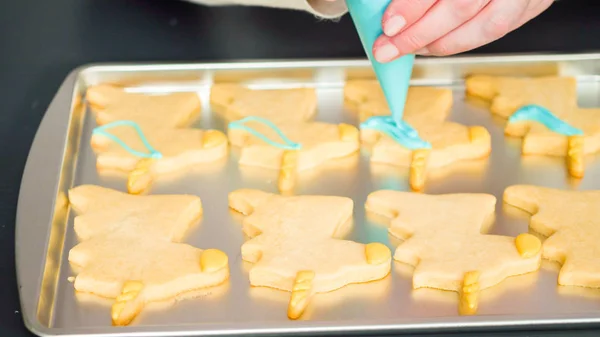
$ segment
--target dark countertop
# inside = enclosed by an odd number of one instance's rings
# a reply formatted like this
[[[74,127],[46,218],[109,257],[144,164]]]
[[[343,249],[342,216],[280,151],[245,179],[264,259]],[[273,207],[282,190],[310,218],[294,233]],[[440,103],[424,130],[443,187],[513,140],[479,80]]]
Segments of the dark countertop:
[[[3,178],[0,183],[0,336],[31,336],[24,327],[21,319],[15,274],[14,251],[14,231],[15,213],[21,176],[31,143],[45,110],[58,87],[70,70],[81,65],[95,62],[186,61],[197,62],[210,60],[300,58],[323,58],[360,57],[364,55],[349,18],[344,18],[339,23],[319,21],[307,14],[294,12],[252,8],[207,8],[173,0],[2,0],[0,4],[0,107],[0,174]],[[479,49],[474,53],[571,52],[600,51],[600,0],[562,0],[532,23],[496,42]],[[514,336],[597,336],[599,331],[586,330],[549,333],[518,333]],[[506,336],[503,332],[489,336]]]

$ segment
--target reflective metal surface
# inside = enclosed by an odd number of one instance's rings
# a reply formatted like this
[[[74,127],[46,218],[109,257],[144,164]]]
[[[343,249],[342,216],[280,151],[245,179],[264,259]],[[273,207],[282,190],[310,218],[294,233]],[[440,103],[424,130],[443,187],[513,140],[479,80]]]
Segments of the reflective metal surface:
[[[98,65],[75,70],[66,80],[49,108],[36,137],[25,171],[18,205],[16,247],[19,286],[24,318],[28,328],[40,335],[157,336],[223,335],[253,333],[291,333],[376,332],[493,327],[535,326],[600,322],[600,290],[557,287],[557,266],[545,262],[539,273],[510,278],[496,287],[482,292],[478,316],[458,317],[456,293],[433,290],[412,291],[410,269],[395,262],[387,279],[368,284],[348,286],[335,292],[315,296],[308,311],[300,321],[289,321],[285,315],[289,293],[269,289],[249,288],[248,265],[241,260],[240,247],[244,240],[239,217],[228,210],[227,192],[243,187],[276,192],[277,172],[238,169],[236,152],[232,151],[228,161],[216,166],[157,181],[151,193],[191,193],[202,197],[205,211],[201,224],[190,231],[186,242],[197,247],[221,249],[230,256],[231,278],[227,284],[193,295],[194,299],[149,305],[133,325],[125,328],[112,328],[109,314],[111,301],[76,294],[68,278],[74,274],[67,260],[68,251],[77,243],[65,193],[70,187],[82,184],[97,184],[125,191],[125,180],[120,177],[99,176],[95,168],[95,158],[89,143],[94,120],[79,98],[87,86],[103,82],[123,84],[135,92],[197,91],[205,107],[198,127],[223,129],[225,124],[208,106],[209,87],[214,82],[239,81],[257,88],[278,88],[305,85],[317,88],[319,100],[318,121],[357,123],[357,116],[344,108],[342,91],[345,79],[373,77],[366,61],[304,61],[300,62],[247,62],[212,64],[154,65]],[[496,221],[490,233],[516,235],[527,229],[528,215],[502,204],[501,199],[504,188],[511,184],[522,183],[569,189],[592,189],[600,187],[600,158],[592,158],[587,165],[586,176],[578,185],[568,179],[563,159],[521,157],[520,142],[504,138],[502,126],[479,102],[465,102],[462,80],[466,74],[478,73],[505,75],[569,75],[578,77],[580,104],[584,107],[600,106],[600,55],[565,55],[424,59],[417,60],[412,84],[452,87],[455,98],[451,120],[486,126],[492,135],[493,155],[487,160],[461,164],[430,174],[425,193],[488,192],[498,197]],[[300,175],[297,194],[326,194],[352,197],[355,202],[355,226],[348,239],[364,242],[379,241],[395,248],[398,243],[390,238],[384,225],[366,215],[363,206],[368,193],[380,189],[408,190],[406,173],[399,168],[370,166],[366,153],[361,153],[356,163],[342,169],[328,168]]]

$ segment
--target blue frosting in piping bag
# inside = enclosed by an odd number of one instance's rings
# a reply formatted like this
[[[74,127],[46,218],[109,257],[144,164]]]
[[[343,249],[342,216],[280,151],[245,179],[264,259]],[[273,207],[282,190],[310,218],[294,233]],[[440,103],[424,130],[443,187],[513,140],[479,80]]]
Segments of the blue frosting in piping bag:
[[[372,48],[377,38],[383,34],[382,23],[383,14],[392,0],[346,0],[349,11],[357,30],[362,43],[386,98],[388,105],[392,113],[391,116],[381,116],[373,117],[361,124],[361,128],[372,129],[385,133],[397,142],[411,150],[426,148],[431,148],[430,144],[422,140],[414,129],[402,120],[405,105],[415,56],[407,55],[388,63],[380,63],[373,57]]]

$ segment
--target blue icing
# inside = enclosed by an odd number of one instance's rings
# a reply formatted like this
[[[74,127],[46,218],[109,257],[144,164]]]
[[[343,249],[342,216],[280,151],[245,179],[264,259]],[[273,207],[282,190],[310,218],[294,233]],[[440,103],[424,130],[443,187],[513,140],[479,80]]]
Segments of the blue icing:
[[[361,129],[371,129],[379,131],[387,135],[401,145],[411,150],[424,149],[431,149],[431,144],[421,139],[417,131],[408,124],[402,120],[403,112],[406,101],[415,55],[409,54],[387,63],[380,63],[375,60],[372,51],[374,42],[383,34],[381,23],[385,12],[392,0],[352,0],[347,2],[348,8],[359,35],[361,41],[371,63],[392,114],[391,116],[381,116],[373,117],[361,124]]]
[[[426,149],[431,149],[431,144],[421,139],[417,131],[404,121],[396,122],[392,116],[374,116],[361,124],[361,128],[366,129],[370,129],[379,131],[387,135],[401,145],[411,150]]]
[[[138,124],[132,121],[117,121],[95,128],[92,133],[94,135],[101,135],[108,138],[113,141],[126,150],[126,151],[135,156],[145,158],[160,159],[163,155],[152,147],[147,139],[144,135],[141,129]],[[144,153],[133,149],[126,144],[120,139],[114,135],[105,131],[113,127],[117,127],[121,126],[126,126],[134,128],[144,146],[148,151],[148,153]]]
[[[348,10],[356,28],[364,49],[371,63],[372,67],[381,86],[390,110],[394,112],[393,118],[401,125],[403,110],[406,102],[408,89],[413,67],[415,56],[414,54],[408,54],[386,63],[381,63],[375,60],[373,53],[373,46],[378,38],[383,35],[382,23],[385,12],[392,0],[351,0],[347,2]]]
[[[289,150],[298,150],[302,148],[301,144],[294,142],[287,137],[285,135],[275,124],[268,120],[263,118],[250,116],[230,123],[228,127],[232,129],[236,129],[243,130],[251,134],[260,139],[266,143],[272,146],[280,149]],[[252,121],[259,122],[274,130],[281,139],[283,144],[270,140],[269,138],[257,131],[245,125],[246,122],[250,122]]]
[[[509,123],[525,121],[532,121],[540,123],[553,132],[561,134],[566,136],[583,135],[583,131],[568,124],[557,117],[544,107],[537,105],[526,105],[517,110],[509,119]]]

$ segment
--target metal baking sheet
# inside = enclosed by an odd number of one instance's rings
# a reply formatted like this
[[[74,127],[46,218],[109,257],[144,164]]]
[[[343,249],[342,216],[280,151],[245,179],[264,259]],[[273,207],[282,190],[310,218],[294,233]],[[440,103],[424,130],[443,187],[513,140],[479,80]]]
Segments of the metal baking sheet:
[[[357,123],[356,115],[344,108],[342,90],[346,79],[373,77],[365,60],[312,61],[248,62],[201,64],[93,65],[74,70],[66,79],[49,108],[36,136],[24,174],[18,206],[16,244],[19,289],[25,323],[36,334],[47,336],[149,336],[233,335],[240,334],[298,334],[410,332],[505,327],[537,327],[566,324],[600,323],[600,290],[557,287],[557,266],[546,262],[539,273],[514,277],[482,293],[478,316],[457,316],[457,293],[432,290],[412,290],[410,271],[395,261],[391,273],[386,279],[368,284],[348,286],[340,290],[315,296],[307,313],[298,321],[287,320],[286,309],[289,293],[249,286],[247,264],[240,259],[240,247],[244,240],[239,218],[228,210],[227,192],[243,187],[276,192],[276,172],[250,173],[239,170],[233,150],[227,163],[215,170],[189,173],[175,180],[156,182],[151,193],[191,193],[202,197],[205,211],[201,225],[191,231],[186,242],[197,247],[222,249],[230,256],[231,279],[226,285],[196,295],[194,299],[148,306],[131,327],[112,328],[109,313],[111,301],[76,295],[68,278],[74,274],[67,261],[68,251],[77,243],[65,193],[70,187],[82,184],[96,184],[121,190],[125,188],[124,179],[99,176],[95,168],[95,158],[89,143],[94,121],[82,98],[87,86],[102,83],[124,84],[131,92],[197,91],[204,104],[199,127],[224,129],[225,124],[208,106],[209,87],[216,82],[241,82],[256,88],[315,87],[318,94],[318,121]],[[489,160],[462,165],[440,172],[428,180],[425,193],[488,192],[498,197],[496,222],[490,233],[514,235],[527,231],[529,216],[502,205],[502,191],[510,184],[523,183],[570,189],[591,189],[600,187],[600,162],[597,158],[588,163],[586,176],[578,185],[568,179],[562,159],[521,157],[519,142],[505,139],[501,125],[479,102],[465,102],[463,77],[471,73],[503,75],[561,75],[578,77],[580,106],[600,107],[600,54],[580,55],[535,55],[418,59],[412,81],[413,85],[430,85],[451,88],[454,92],[454,104],[451,119],[469,125],[479,124],[488,128],[492,136],[493,151]],[[363,205],[369,192],[381,189],[408,190],[406,176],[400,168],[372,169],[363,152],[355,168],[342,170],[324,170],[316,174],[301,175],[296,193],[347,196],[355,201],[355,226],[348,239],[364,242],[379,241],[394,249],[397,244],[387,233],[387,228],[366,216]]]

